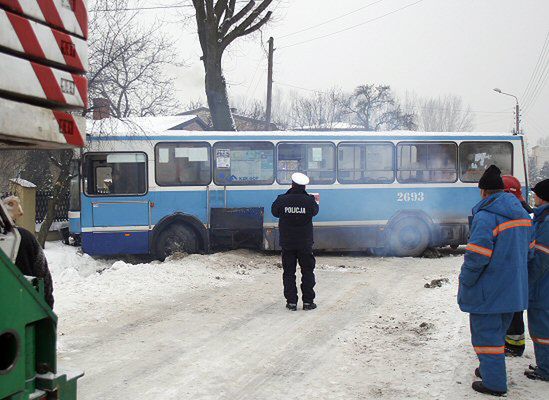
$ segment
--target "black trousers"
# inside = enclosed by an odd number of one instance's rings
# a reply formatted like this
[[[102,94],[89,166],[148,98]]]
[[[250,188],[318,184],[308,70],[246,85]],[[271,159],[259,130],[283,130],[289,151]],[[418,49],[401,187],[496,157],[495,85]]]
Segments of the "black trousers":
[[[523,354],[525,347],[525,326],[523,316],[523,312],[515,312],[513,318],[512,322],[507,332],[506,337],[506,341],[505,345],[507,349],[519,355]]]
[[[282,249],[283,279],[284,291],[284,295],[288,303],[292,303],[296,304],[298,300],[298,296],[296,282],[296,271],[297,263],[299,262],[302,276],[301,285],[302,298],[304,303],[312,303],[315,297],[315,293],[313,289],[315,285],[315,279],[314,270],[316,261],[311,248],[296,250]]]

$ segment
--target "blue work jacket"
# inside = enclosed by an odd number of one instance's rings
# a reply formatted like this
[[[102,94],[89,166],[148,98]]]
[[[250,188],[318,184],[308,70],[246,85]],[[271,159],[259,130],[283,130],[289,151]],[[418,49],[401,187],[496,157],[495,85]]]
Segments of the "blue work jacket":
[[[530,291],[529,308],[536,309],[549,310],[549,203],[539,207],[534,210],[534,238],[535,240],[533,244],[534,250],[531,258],[529,262],[529,283]]]
[[[532,220],[519,201],[514,195],[508,193],[500,192],[480,201],[473,209],[473,216],[469,241],[467,245],[459,280],[458,303],[462,311],[470,313],[486,314],[515,312],[525,310],[528,306],[528,263],[530,248],[533,237]]]

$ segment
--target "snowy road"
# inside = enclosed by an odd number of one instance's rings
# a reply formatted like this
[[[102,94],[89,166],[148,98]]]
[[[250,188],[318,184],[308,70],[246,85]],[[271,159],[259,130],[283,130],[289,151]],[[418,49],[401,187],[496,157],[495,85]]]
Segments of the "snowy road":
[[[466,315],[460,312],[455,301],[457,274],[463,257],[459,254],[449,255],[441,259],[408,259],[326,256],[318,257],[317,282],[318,310],[291,312],[285,310],[281,292],[281,274],[277,257],[242,251],[204,256],[191,256],[166,262],[134,265],[121,261],[97,260],[77,254],[73,248],[53,244],[47,251],[56,285],[56,309],[60,318],[60,365],[68,369],[84,369],[86,374],[79,384],[79,399],[276,399],[445,399],[484,398],[470,390],[476,359],[470,346]],[[533,360],[530,341],[526,359],[509,359],[510,383],[509,397],[515,399],[543,399],[548,386],[527,380],[521,372]],[[424,288],[424,284],[440,277],[448,278],[451,283],[432,289]]]

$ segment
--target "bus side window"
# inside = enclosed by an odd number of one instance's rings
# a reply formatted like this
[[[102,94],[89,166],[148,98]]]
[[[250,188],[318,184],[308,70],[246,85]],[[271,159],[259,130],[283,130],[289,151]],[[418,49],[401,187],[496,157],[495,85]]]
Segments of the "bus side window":
[[[454,183],[457,179],[457,145],[454,143],[399,143],[397,146],[397,178],[400,183]]]
[[[155,149],[155,175],[156,183],[161,186],[177,186],[208,185],[211,181],[211,171],[210,148],[209,143],[158,143]]]
[[[144,195],[147,191],[147,168],[146,155],[143,153],[110,153],[102,154],[92,153],[84,155],[84,163],[85,167],[84,171],[85,193],[89,195],[111,196],[118,195]]]
[[[335,182],[336,176],[335,145],[332,143],[281,143],[278,145],[277,180],[279,184],[289,184],[291,181],[291,175],[296,172],[301,172],[309,176],[311,184],[331,184]]]
[[[274,181],[274,145],[270,142],[216,142],[213,148],[214,174],[214,181],[216,185],[224,186],[239,185],[271,185]]]
[[[361,184],[392,183],[394,180],[394,148],[392,143],[362,143],[358,144],[342,143],[338,147],[338,179],[340,183],[347,184]]]
[[[502,175],[513,175],[513,147],[511,143],[507,142],[462,142],[459,147],[460,171],[460,179],[464,182],[478,182],[480,178],[488,167],[493,164],[497,166],[502,171]]]

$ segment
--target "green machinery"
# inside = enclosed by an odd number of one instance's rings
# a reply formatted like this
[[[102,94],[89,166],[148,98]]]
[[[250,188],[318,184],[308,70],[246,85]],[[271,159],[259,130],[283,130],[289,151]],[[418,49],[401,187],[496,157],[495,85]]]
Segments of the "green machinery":
[[[0,253],[0,400],[71,400],[77,397],[77,379],[84,374],[63,374],[58,372],[56,357],[56,335],[57,317],[45,301],[43,281],[35,278],[25,277],[6,255],[6,251],[13,260],[18,248],[18,234],[0,204],[0,242],[1,246]]]

